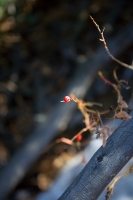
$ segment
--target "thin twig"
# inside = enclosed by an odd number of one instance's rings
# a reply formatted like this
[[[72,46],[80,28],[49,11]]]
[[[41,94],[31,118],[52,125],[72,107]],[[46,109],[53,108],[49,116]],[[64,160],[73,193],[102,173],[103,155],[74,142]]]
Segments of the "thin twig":
[[[91,15],[90,17],[91,19],[97,28],[101,36],[100,42],[101,41],[102,41],[104,45],[104,47],[106,51],[108,54],[112,59],[113,60],[122,66],[123,66],[132,70],[133,70],[133,65],[129,65],[123,62],[122,62],[113,56],[110,52],[107,46],[106,41],[104,37],[104,32],[105,28],[104,26],[102,32],[100,28],[99,27],[99,26],[95,21]]]
[[[113,191],[114,187],[118,180],[120,180],[120,179],[133,171],[133,167],[131,167],[127,170],[121,175],[113,179],[113,181],[111,185],[107,187],[107,189],[106,200],[109,200],[111,196],[113,193]]]

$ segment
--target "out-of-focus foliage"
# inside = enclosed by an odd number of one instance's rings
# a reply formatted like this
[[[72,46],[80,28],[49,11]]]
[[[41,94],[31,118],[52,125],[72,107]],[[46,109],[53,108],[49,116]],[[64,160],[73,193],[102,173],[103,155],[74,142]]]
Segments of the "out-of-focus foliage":
[[[99,41],[99,33],[90,19],[88,15],[92,15],[100,26],[105,25],[105,37],[108,43],[108,38],[112,37],[119,31],[123,31],[124,27],[132,21],[132,12],[133,4],[132,0],[124,1],[113,0],[109,1],[101,0],[96,0],[92,1],[86,0],[75,0],[73,1],[67,0],[0,0],[0,168],[3,168],[11,157],[25,140],[32,132],[37,125],[44,122],[52,109],[63,97],[58,98],[72,80],[80,64],[94,57],[98,47],[103,45]],[[43,155],[39,162],[35,165],[29,174],[18,188],[29,191],[31,188],[36,191],[48,188],[58,170],[71,155],[75,154],[76,150],[69,151],[67,147],[61,144]],[[100,84],[94,83],[92,92],[86,97],[86,101],[91,100],[103,103],[112,103],[112,93],[107,94],[107,87],[102,84],[102,89],[100,88]],[[77,110],[76,116],[73,117],[72,124],[78,115],[80,119],[73,130],[69,130],[61,135],[71,137],[79,131],[83,124],[81,116]],[[129,63],[132,61],[132,45],[121,56],[120,60]],[[105,69],[105,73],[112,76],[112,69],[117,65],[113,63]],[[118,70],[120,75],[125,74],[123,78],[127,78],[131,77],[131,73],[124,73],[123,70]],[[124,41],[121,47],[124,48]]]
[[[5,7],[9,5],[10,4],[15,3],[16,0],[0,0],[0,17],[2,17],[4,13],[5,9]]]

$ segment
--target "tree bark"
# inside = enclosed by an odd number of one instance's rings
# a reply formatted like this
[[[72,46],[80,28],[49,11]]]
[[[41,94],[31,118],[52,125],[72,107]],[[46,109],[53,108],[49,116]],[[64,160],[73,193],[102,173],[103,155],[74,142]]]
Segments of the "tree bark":
[[[101,147],[94,155],[85,167],[74,181],[59,199],[60,200],[96,200],[105,188],[117,174],[133,156],[133,118],[123,122],[112,135],[108,138],[107,143],[105,147]],[[131,112],[132,118],[133,116],[133,111]]]

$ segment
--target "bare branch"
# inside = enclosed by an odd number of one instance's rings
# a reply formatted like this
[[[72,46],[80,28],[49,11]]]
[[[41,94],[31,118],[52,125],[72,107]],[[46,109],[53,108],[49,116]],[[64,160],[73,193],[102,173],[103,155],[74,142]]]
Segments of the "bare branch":
[[[133,170],[133,166],[131,167],[121,175],[113,179],[113,181],[111,185],[107,187],[107,189],[106,200],[109,200],[112,194],[113,194],[113,190],[115,185],[117,182],[118,181],[123,177],[132,172]]]
[[[123,66],[132,70],[133,70],[133,65],[129,65],[123,62],[122,62],[113,56],[110,52],[107,46],[106,41],[104,37],[104,32],[105,28],[104,26],[102,32],[100,28],[99,27],[99,26],[95,21],[91,15],[90,17],[91,19],[97,28],[101,36],[100,42],[101,41],[102,41],[104,45],[104,47],[106,51],[108,54],[112,59],[113,60],[122,66]]]

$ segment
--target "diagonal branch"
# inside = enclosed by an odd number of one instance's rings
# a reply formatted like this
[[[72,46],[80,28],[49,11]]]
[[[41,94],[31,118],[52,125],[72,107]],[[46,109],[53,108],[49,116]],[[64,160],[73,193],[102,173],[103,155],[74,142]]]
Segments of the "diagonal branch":
[[[133,118],[131,119],[123,122],[117,130],[108,138],[107,143],[105,147],[101,147],[94,155],[89,162],[74,181],[59,199],[60,200],[78,200],[82,199],[86,200],[91,199],[96,200],[105,188],[117,174],[132,157],[133,155]],[[133,110],[131,113],[132,117],[133,115]]]

